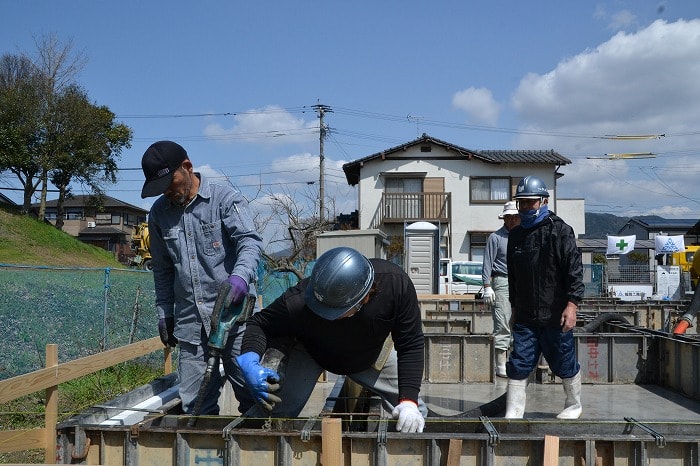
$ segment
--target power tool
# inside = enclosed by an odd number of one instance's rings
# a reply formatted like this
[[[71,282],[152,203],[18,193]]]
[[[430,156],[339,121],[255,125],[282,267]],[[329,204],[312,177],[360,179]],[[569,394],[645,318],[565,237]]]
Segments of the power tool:
[[[198,417],[211,380],[212,373],[219,370],[220,357],[226,345],[230,330],[239,321],[243,321],[249,317],[255,305],[255,295],[247,295],[241,303],[232,306],[230,296],[231,285],[227,282],[223,282],[218,292],[211,318],[211,329],[208,341],[209,356],[206,369],[197,397],[194,408],[188,421],[188,427],[194,427]]]

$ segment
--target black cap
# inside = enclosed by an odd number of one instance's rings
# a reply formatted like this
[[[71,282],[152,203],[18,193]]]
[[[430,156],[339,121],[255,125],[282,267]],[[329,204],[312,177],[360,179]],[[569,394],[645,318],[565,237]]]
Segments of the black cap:
[[[179,168],[183,161],[188,158],[187,154],[184,148],[175,142],[169,141],[158,141],[150,146],[145,152],[142,158],[142,169],[146,180],[142,189],[141,197],[144,198],[160,195],[164,193],[172,182],[173,172]]]

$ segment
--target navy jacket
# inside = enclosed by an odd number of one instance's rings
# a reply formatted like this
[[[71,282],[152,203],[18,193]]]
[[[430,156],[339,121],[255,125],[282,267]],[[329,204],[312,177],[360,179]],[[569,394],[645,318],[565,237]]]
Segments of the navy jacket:
[[[577,247],[573,229],[553,213],[528,230],[519,225],[512,229],[509,234],[507,258],[509,277],[509,290],[514,322],[530,326],[560,326],[560,318],[569,300],[577,305],[582,301],[584,293],[583,272],[580,252]]]

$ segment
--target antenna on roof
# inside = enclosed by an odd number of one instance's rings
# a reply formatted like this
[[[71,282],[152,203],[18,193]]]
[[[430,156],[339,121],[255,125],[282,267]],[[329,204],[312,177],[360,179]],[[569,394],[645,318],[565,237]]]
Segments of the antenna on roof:
[[[409,113],[407,116],[407,120],[410,122],[415,119],[416,123],[417,137],[420,137],[420,130],[419,126],[420,122],[420,119],[424,117],[420,116],[413,116]]]

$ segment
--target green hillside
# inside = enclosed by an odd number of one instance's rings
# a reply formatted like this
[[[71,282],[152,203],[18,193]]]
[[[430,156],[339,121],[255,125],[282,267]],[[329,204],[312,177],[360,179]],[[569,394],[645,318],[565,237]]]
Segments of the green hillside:
[[[16,213],[11,210],[0,207],[0,263],[8,264],[83,267],[103,267],[124,268],[115,258],[113,254],[100,248],[86,244],[46,223],[41,222],[28,216]]]

